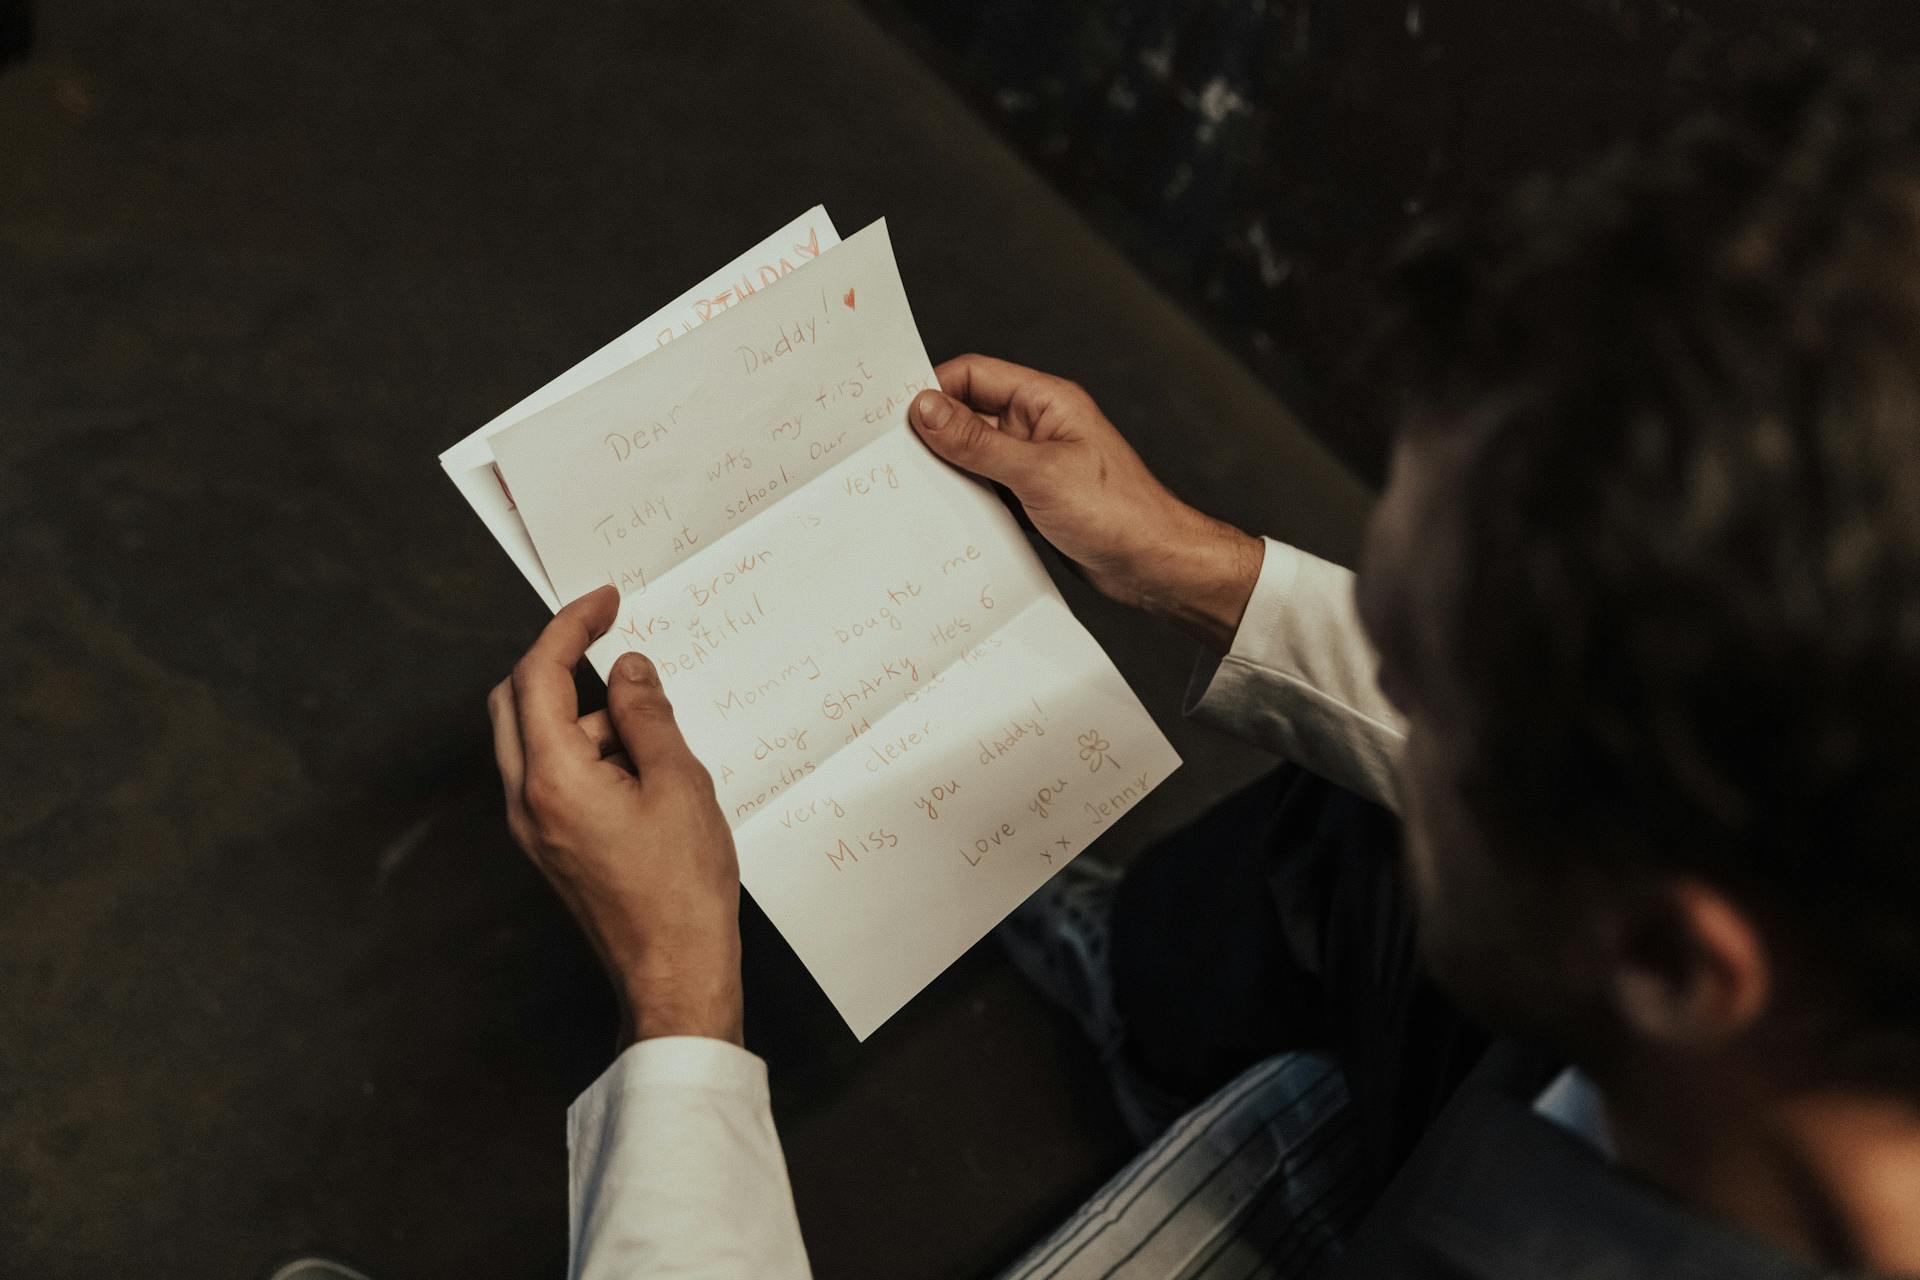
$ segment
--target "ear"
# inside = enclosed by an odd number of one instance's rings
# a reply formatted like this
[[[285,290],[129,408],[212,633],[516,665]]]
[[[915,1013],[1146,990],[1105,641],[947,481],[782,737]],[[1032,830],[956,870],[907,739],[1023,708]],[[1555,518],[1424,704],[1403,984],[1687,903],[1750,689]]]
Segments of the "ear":
[[[1768,1007],[1774,983],[1771,958],[1757,923],[1733,898],[1707,882],[1688,878],[1665,882],[1619,917],[1610,958],[1612,995],[1621,1019],[1634,1034],[1648,1042],[1677,1050],[1698,1052],[1717,1048],[1749,1032]]]

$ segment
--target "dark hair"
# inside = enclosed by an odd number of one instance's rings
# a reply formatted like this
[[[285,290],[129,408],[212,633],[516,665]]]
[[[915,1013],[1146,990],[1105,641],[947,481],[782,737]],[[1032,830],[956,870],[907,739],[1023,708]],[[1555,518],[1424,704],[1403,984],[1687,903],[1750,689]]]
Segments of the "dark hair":
[[[1805,959],[1833,1012],[1826,1060],[1852,1077],[1920,1088],[1920,92],[1920,76],[1804,62],[1751,78],[1735,98],[1665,133],[1616,151],[1566,182],[1535,181],[1497,214],[1435,236],[1409,252],[1397,281],[1410,332],[1416,416],[1477,434],[1463,484],[1465,582],[1438,641],[1468,718],[1467,798],[1507,858],[1598,860],[1602,870],[1694,871],[1740,896]]]

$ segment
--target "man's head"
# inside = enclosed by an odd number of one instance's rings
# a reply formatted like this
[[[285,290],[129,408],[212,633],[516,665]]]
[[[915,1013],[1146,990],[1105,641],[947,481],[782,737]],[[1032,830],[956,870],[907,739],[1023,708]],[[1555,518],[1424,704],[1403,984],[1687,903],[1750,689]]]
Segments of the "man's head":
[[[1530,186],[1500,215],[1412,252],[1400,278],[1415,352],[1408,418],[1362,572],[1362,610],[1383,657],[1383,683],[1413,726],[1403,782],[1429,953],[1441,978],[1489,1018],[1549,1036],[1599,1070],[1660,1057],[1739,1059],[1784,1082],[1920,1089],[1920,94],[1861,72],[1802,68],[1753,84],[1736,103],[1612,156],[1566,184]]]

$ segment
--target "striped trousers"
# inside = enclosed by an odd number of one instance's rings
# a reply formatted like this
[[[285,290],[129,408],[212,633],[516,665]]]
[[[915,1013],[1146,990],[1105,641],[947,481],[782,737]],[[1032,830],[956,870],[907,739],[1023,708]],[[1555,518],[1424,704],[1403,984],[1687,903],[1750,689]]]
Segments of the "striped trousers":
[[[1078,1212],[1004,1273],[1003,1280],[1258,1280],[1323,1276],[1338,1259],[1344,1239],[1367,1206],[1368,1187],[1343,1075],[1327,1057],[1288,1051],[1258,1062],[1183,1116],[1085,1203]]]

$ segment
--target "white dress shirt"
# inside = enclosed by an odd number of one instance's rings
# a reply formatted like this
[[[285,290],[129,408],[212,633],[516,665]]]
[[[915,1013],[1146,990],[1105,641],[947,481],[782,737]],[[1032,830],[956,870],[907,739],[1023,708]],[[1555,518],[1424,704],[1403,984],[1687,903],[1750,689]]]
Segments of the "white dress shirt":
[[[626,1050],[569,1110],[571,1276],[586,1280],[672,1277],[693,1280],[783,1280],[810,1275],[782,1153],[771,1117],[764,1061],[740,1048],[717,1040],[677,1037],[643,1041]],[[1393,772],[1405,736],[1402,723],[1375,685],[1375,658],[1354,612],[1352,572],[1268,539],[1259,579],[1227,656],[1197,668],[1186,710],[1196,716],[1382,804],[1394,805]]]

